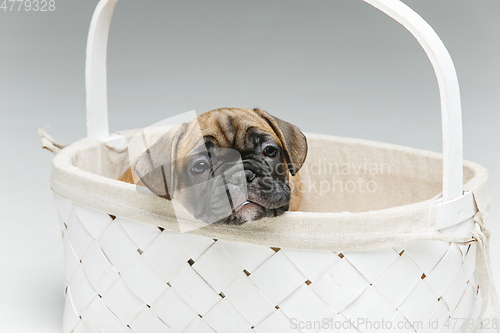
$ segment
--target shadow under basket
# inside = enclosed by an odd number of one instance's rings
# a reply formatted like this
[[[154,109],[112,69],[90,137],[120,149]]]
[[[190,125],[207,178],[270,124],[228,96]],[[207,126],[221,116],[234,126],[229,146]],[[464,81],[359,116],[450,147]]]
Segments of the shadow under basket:
[[[301,211],[251,222],[240,226],[208,225],[181,234],[172,204],[168,200],[138,192],[136,186],[115,180],[129,166],[126,144],[121,148],[111,148],[98,139],[84,139],[62,150],[54,159],[51,183],[63,230],[67,288],[63,332],[317,332],[338,332],[340,328],[350,332],[378,332],[383,325],[406,328],[412,332],[441,331],[458,319],[464,323],[481,320],[482,299],[476,270],[477,242],[472,238],[478,209],[471,209],[469,215],[458,217],[453,226],[435,230],[436,219],[440,217],[439,194],[441,190],[442,168],[441,154],[374,142],[308,134],[309,155],[300,172],[304,190]],[[487,171],[476,163],[464,162],[465,188],[479,198],[488,198]],[[137,131],[123,131],[121,135],[129,139]]]

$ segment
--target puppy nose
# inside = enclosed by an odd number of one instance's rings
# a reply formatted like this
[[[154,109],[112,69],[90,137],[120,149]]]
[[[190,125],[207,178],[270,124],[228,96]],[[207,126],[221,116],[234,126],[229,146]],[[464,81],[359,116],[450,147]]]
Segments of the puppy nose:
[[[249,170],[245,170],[245,175],[247,183],[251,183],[255,178],[256,176],[253,172]]]
[[[230,177],[228,180],[231,184],[238,186],[243,185],[245,181],[248,183],[252,182],[255,178],[255,174],[252,171],[248,170],[239,170],[241,171],[234,172]]]

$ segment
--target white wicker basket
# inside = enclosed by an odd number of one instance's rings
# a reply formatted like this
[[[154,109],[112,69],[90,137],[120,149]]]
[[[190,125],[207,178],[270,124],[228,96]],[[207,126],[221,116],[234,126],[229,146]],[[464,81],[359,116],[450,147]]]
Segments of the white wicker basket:
[[[330,193],[305,192],[301,212],[288,212],[276,218],[259,220],[240,226],[210,225],[181,234],[172,205],[162,198],[137,193],[135,186],[114,180],[128,167],[127,143],[134,130],[108,135],[106,87],[106,46],[110,20],[117,0],[101,0],[92,19],[87,54],[88,137],[58,152],[54,159],[51,183],[63,231],[67,288],[63,332],[146,332],[235,333],[338,332],[492,332],[497,330],[497,300],[490,273],[486,232],[484,222],[490,203],[487,170],[473,163],[462,161],[461,113],[458,84],[452,62],[444,46],[431,28],[408,7],[396,0],[365,0],[402,24],[416,37],[429,56],[437,75],[442,103],[444,155],[381,143],[308,134],[309,154],[301,175],[309,184],[323,180],[311,171],[315,162],[359,165],[366,163],[390,164],[390,174],[362,174],[363,182],[377,181],[377,191]],[[494,319],[484,316],[489,294]],[[357,180],[351,175],[338,174],[339,180],[345,183]],[[41,139],[46,147],[56,150],[49,138]]]

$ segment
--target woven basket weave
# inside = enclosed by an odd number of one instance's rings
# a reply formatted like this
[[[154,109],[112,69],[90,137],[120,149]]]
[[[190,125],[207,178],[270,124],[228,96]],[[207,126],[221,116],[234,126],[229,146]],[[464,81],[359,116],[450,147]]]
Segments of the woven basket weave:
[[[392,328],[403,324],[412,333],[412,323],[423,323],[424,328],[437,321],[442,329],[449,318],[478,319],[481,303],[475,269],[476,245],[460,246],[443,242],[425,242],[403,247],[361,252],[347,252],[291,250],[223,241],[173,232],[119,217],[113,220],[105,213],[73,203],[56,195],[56,200],[63,222],[67,287],[66,292],[67,301],[64,317],[64,332],[92,332],[91,328],[104,332],[317,332],[313,330],[291,329],[294,317],[299,322],[321,322],[321,328],[351,328],[350,332],[379,332],[363,324],[357,329],[359,319],[380,324],[384,320],[393,322]],[[470,229],[472,222],[467,220],[462,227]],[[333,320],[325,325],[325,318]],[[324,329],[319,332],[337,331]]]
[[[496,295],[490,279],[485,222],[490,202],[487,171],[476,164],[462,160],[460,103],[455,72],[447,51],[430,27],[415,13],[398,1],[366,1],[396,19],[415,35],[428,54],[437,74],[442,99],[444,155],[381,143],[311,134],[307,135],[310,151],[300,176],[308,183],[321,182],[325,178],[310,171],[317,160],[327,163],[389,163],[392,167],[390,174],[376,175],[365,172],[363,180],[377,182],[377,192],[320,193],[306,190],[300,212],[288,212],[276,218],[259,220],[240,226],[209,225],[181,234],[173,206],[166,200],[137,192],[135,186],[114,180],[128,167],[127,141],[138,131],[125,131],[109,136],[107,126],[105,65],[107,36],[112,13],[117,0],[101,0],[92,19],[87,55],[88,137],[60,151],[54,159],[51,183],[62,229],[67,287],[63,332],[148,332],[227,333],[347,332],[492,332],[496,330]],[[492,301],[493,319],[484,316],[489,294]],[[358,176],[339,174],[342,183],[356,180]],[[54,147],[47,136],[41,140],[49,148]]]

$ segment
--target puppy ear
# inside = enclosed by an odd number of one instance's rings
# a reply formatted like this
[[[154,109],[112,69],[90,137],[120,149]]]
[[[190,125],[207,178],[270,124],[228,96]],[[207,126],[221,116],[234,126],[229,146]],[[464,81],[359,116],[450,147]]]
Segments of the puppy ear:
[[[177,150],[180,139],[186,131],[187,124],[174,127],[170,130],[159,139],[137,158],[134,169],[137,174],[146,187],[158,196],[171,200],[175,187],[175,168],[177,156]]]
[[[289,123],[271,115],[264,111],[256,108],[254,111],[267,121],[274,131],[280,141],[284,151],[286,161],[291,175],[294,176],[302,166],[306,158],[308,149],[307,142],[305,135],[301,132],[299,128]]]

